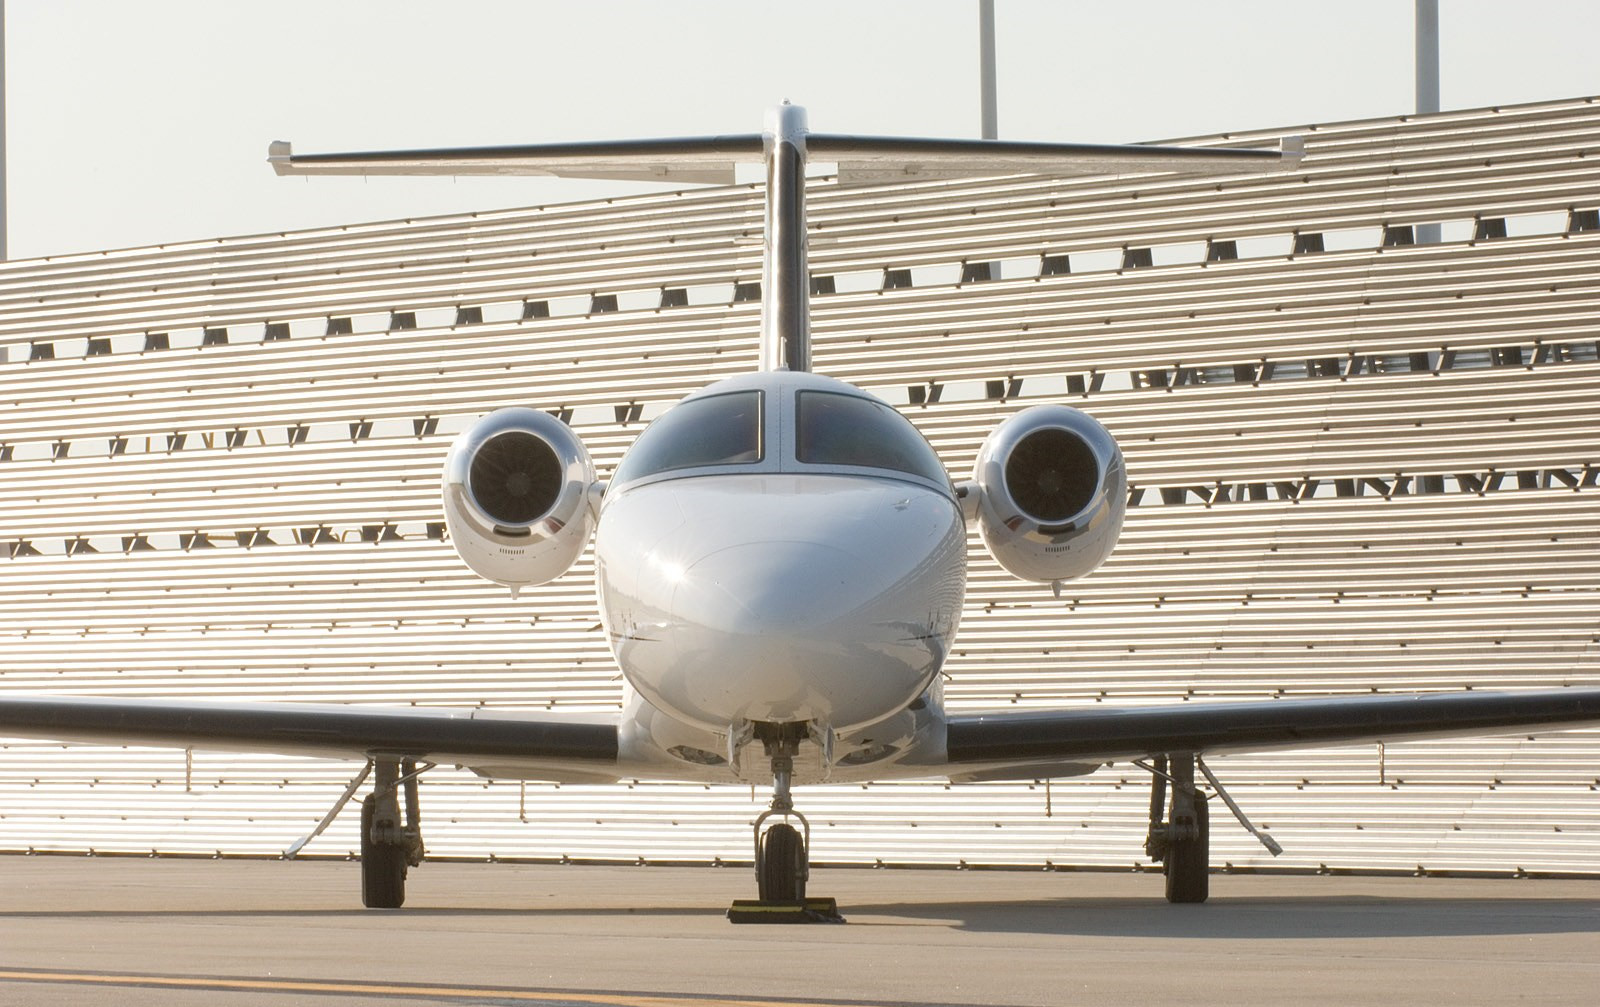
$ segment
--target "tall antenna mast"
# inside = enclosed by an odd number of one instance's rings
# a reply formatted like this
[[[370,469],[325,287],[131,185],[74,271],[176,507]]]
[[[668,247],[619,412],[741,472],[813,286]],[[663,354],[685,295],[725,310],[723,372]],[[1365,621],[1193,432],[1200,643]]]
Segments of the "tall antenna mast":
[[[981,138],[986,139],[997,139],[996,62],[995,54],[994,0],[979,0],[979,13],[981,120]]]
[[[5,39],[4,35],[5,15],[4,0],[0,0],[0,262],[8,258],[6,235],[8,228],[6,197],[6,126],[5,113],[6,99],[5,76]]]
[[[1440,112],[1439,21],[1438,0],[1415,0],[1415,88],[1416,110],[1419,115]],[[1416,238],[1419,244],[1439,243],[1441,237],[1440,227],[1436,222],[1417,225]]]

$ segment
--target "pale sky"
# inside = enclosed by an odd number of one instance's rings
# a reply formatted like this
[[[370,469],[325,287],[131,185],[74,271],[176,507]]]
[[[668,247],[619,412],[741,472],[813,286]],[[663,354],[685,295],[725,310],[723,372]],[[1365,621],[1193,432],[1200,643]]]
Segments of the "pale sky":
[[[764,108],[786,98],[807,107],[814,130],[975,137],[979,132],[977,0],[812,0],[785,4],[748,0],[555,2],[379,0],[5,0],[9,254],[21,258],[481,209],[537,205],[641,191],[640,185],[527,178],[278,179],[264,161],[268,141],[287,138],[301,152],[421,147],[759,131]],[[1019,139],[1124,142],[1402,114],[1413,110],[1413,0],[1144,0],[996,0],[1000,136]],[[1591,0],[1441,0],[1442,104],[1446,110],[1600,94],[1600,4]]]

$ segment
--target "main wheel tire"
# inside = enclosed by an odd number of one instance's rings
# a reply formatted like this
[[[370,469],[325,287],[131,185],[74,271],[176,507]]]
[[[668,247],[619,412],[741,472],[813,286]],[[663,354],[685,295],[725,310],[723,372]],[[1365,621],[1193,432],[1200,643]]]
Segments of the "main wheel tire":
[[[798,830],[785,823],[780,823],[768,829],[762,840],[763,855],[761,869],[758,876],[759,898],[764,901],[801,901],[805,898],[806,849]]]
[[[375,815],[375,797],[369,794],[362,802],[361,821],[361,863],[363,904],[369,908],[400,908],[404,901],[404,885],[407,869],[405,851],[400,846],[374,842],[372,838],[372,828]]]
[[[1200,795],[1193,803],[1195,816],[1196,834],[1193,838],[1170,841],[1165,861],[1166,897],[1169,902],[1194,904],[1206,902],[1208,895],[1209,867],[1209,822],[1208,801]]]

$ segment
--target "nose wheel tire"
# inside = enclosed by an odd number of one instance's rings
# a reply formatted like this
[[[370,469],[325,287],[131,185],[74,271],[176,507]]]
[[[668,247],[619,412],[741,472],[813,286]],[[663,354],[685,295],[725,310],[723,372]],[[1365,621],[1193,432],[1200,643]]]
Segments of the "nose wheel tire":
[[[398,845],[375,842],[372,837],[376,803],[375,797],[370,794],[362,801],[361,822],[361,864],[363,904],[369,908],[400,908],[404,901],[404,887],[407,870],[407,852]]]
[[[805,897],[807,853],[803,839],[797,830],[786,823],[779,823],[768,829],[762,838],[761,847],[762,856],[758,879],[759,898],[764,901],[802,902]]]

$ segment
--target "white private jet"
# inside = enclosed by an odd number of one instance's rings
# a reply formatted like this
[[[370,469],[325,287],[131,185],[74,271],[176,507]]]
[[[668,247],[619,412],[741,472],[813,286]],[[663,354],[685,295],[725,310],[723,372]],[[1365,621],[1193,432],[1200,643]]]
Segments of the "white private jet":
[[[532,408],[505,408],[478,421],[455,441],[444,464],[443,503],[453,545],[473,571],[514,591],[562,576],[594,536],[600,617],[624,679],[624,710],[612,719],[496,712],[34,697],[0,699],[0,734],[99,743],[185,746],[364,759],[366,766],[303,846],[372,775],[361,823],[363,901],[370,907],[401,906],[407,869],[422,862],[417,777],[432,764],[457,763],[485,776],[574,782],[643,778],[733,783],[771,775],[772,805],[754,824],[759,907],[805,907],[810,828],[791,800],[792,784],[942,777],[956,782],[1082,775],[1117,760],[1133,761],[1153,777],[1147,852],[1164,866],[1168,900],[1200,903],[1208,896],[1208,794],[1195,784],[1198,771],[1250,832],[1276,853],[1276,843],[1253,828],[1203,761],[1214,753],[1570,726],[1600,721],[1600,688],[1510,693],[1471,692],[949,716],[943,709],[940,672],[956,634],[965,590],[965,526],[975,521],[991,554],[1016,577],[1051,585],[1092,572],[1114,548],[1127,504],[1123,459],[1114,438],[1086,413],[1060,405],[1033,406],[1003,421],[984,442],[970,481],[953,482],[933,450],[907,419],[868,392],[810,372],[804,184],[808,157],[836,164],[841,182],[1013,173],[1248,172],[1293,168],[1300,156],[1296,137],[1274,151],[870,137],[809,133],[801,107],[781,105],[758,135],[302,156],[275,142],[268,158],[279,174],[536,174],[732,183],[735,161],[765,162],[767,180],[760,369],[695,391],[646,428],[603,484],[579,438],[562,422]]]

